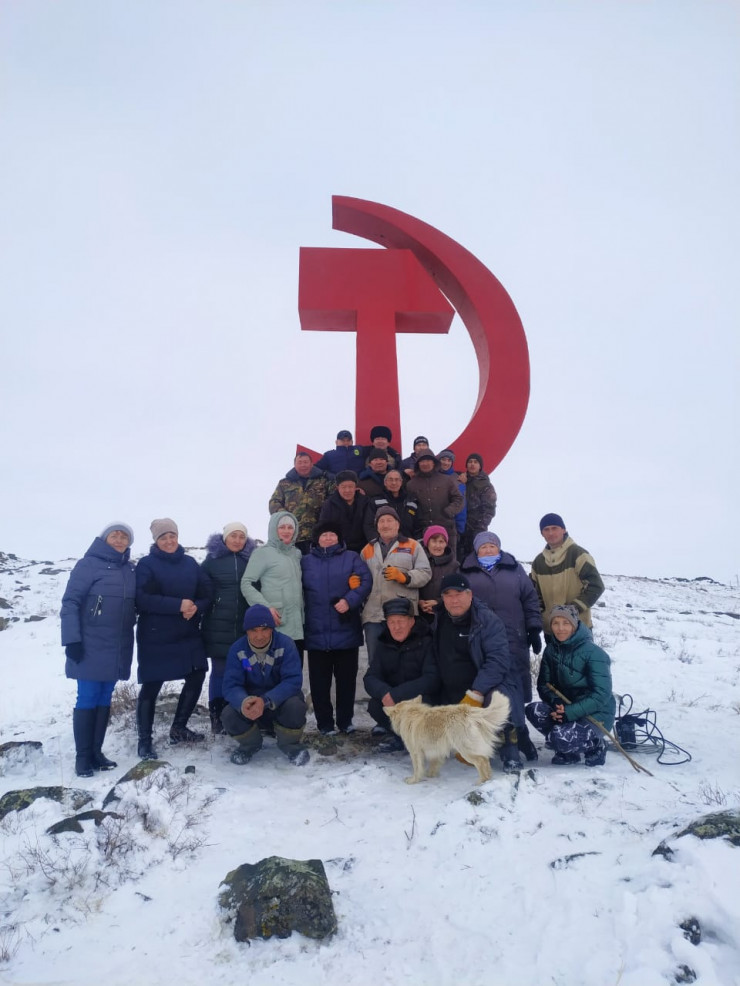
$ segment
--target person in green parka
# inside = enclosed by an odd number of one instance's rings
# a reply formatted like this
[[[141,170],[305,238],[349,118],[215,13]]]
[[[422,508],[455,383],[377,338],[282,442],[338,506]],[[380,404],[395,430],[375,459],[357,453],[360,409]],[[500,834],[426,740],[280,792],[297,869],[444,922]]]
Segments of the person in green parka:
[[[546,737],[548,744],[556,751],[551,763],[558,765],[577,764],[583,752],[586,766],[602,766],[605,762],[607,747],[602,733],[587,717],[597,720],[609,731],[613,727],[616,705],[613,693],[609,655],[594,643],[590,629],[580,621],[577,608],[572,605],[555,605],[549,613],[552,638],[545,648],[538,677],[537,688],[541,701],[528,704],[524,712],[534,727]],[[570,700],[567,705],[561,695]]]
[[[304,605],[302,587],[301,553],[295,546],[298,529],[296,517],[290,511],[279,510],[270,517],[267,540],[264,545],[256,548],[252,553],[241,581],[241,590],[249,605],[261,604],[269,608],[279,632],[293,638],[302,660],[304,648]]]

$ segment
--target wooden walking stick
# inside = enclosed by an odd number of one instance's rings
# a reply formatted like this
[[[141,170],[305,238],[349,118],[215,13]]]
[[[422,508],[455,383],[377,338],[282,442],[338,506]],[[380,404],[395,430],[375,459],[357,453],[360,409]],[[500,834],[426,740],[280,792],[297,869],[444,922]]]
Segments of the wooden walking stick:
[[[645,773],[649,776],[654,776],[650,771],[635,760],[626,752],[619,742],[615,734],[610,733],[598,720],[587,714],[586,718],[603,733],[622,754],[626,758],[636,771]],[[545,685],[562,700],[564,704],[569,705],[573,703],[554,686],[549,682]]]

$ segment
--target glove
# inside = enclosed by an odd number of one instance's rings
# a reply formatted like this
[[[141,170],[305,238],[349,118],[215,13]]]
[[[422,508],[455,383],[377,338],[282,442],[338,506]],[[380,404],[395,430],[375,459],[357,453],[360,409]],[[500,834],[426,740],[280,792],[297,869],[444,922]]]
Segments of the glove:
[[[461,700],[459,704],[477,707],[483,707],[483,698],[479,697],[478,693],[475,693],[470,690],[468,690]]]
[[[404,571],[393,566],[389,566],[384,569],[384,579],[395,581],[403,585],[410,583],[410,578]]]
[[[527,635],[529,644],[532,650],[535,654],[539,654],[542,648],[541,638],[541,634],[539,630],[535,628],[527,629]]]
[[[65,651],[66,657],[74,663],[80,663],[84,656],[84,650],[82,642],[75,642],[65,646]]]
[[[354,590],[359,588],[361,584],[361,579],[359,575],[353,574],[348,577],[348,585],[351,590]]]

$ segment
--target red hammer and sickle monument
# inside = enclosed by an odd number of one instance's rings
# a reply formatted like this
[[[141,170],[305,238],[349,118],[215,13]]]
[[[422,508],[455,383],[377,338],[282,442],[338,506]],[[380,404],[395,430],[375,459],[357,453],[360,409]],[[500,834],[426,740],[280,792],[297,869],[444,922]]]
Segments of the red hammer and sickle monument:
[[[525,416],[529,394],[529,364],[527,344],[521,321],[507,292],[491,272],[465,248],[435,228],[411,216],[381,204],[349,197],[333,196],[333,228],[352,233],[384,246],[386,250],[301,248],[299,270],[299,312],[302,330],[357,332],[357,368],[355,441],[368,444],[372,425],[386,424],[400,442],[400,419],[395,340],[396,332],[447,333],[456,309],[471,336],[479,368],[478,393],[473,416],[462,434],[447,445],[460,456],[479,451],[490,472],[500,463],[515,440]]]

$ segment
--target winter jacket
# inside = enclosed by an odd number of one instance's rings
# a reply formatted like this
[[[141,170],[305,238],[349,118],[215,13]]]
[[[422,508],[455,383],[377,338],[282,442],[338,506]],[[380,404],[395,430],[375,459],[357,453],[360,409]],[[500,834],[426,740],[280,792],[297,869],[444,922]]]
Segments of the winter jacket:
[[[211,602],[210,587],[197,562],[186,554],[181,544],[173,554],[162,551],[155,543],[150,548],[150,553],[139,561],[136,568],[136,603],[139,614],[137,638],[138,682],[178,680],[194,669],[207,669],[205,646],[200,629],[202,617]],[[193,601],[199,611],[190,619],[185,619],[179,608],[184,598]]]
[[[305,607],[305,623],[304,640],[307,649],[324,651],[348,649],[361,646],[363,641],[360,611],[371,589],[372,577],[367,566],[356,552],[346,549],[342,543],[325,549],[313,544],[310,553],[301,559],[302,579]],[[351,608],[346,614],[338,614],[333,605],[340,599],[345,599]],[[349,588],[348,580],[352,574],[361,578],[360,586],[353,590]]]
[[[334,477],[340,472],[346,470],[351,470],[359,474],[365,465],[365,455],[363,446],[353,445],[351,446],[338,446],[333,449],[326,451],[316,464],[317,469],[324,471]]]
[[[488,527],[496,512],[497,494],[487,474],[480,472],[474,475],[467,474],[466,490],[467,518],[465,532],[472,545],[472,538],[475,534],[487,531]]]
[[[470,688],[485,695],[494,689],[503,693],[509,698],[511,706],[510,719],[517,727],[524,724],[523,701],[519,676],[509,649],[506,628],[498,616],[481,601],[473,597],[471,609],[471,623],[468,634],[469,657],[477,670]],[[441,606],[434,629],[435,649],[438,664],[441,668],[446,656],[440,652],[439,643],[443,622],[451,620],[445,609]]]
[[[549,612],[554,605],[574,604],[579,611],[580,620],[588,627],[592,627],[591,608],[604,592],[604,585],[593,558],[586,550],[576,544],[570,536],[566,536],[564,542],[555,548],[548,546],[532,561],[531,576],[539,597],[541,609],[545,616],[545,628],[549,633]]]
[[[231,706],[240,712],[242,703],[248,696],[261,696],[269,709],[277,708],[290,698],[302,694],[302,667],[301,660],[293,639],[274,630],[264,663],[257,662],[246,633],[232,645],[228,652],[223,682],[223,696]]]
[[[136,580],[128,548],[121,554],[99,537],[95,539],[83,558],[76,563],[70,575],[62,601],[61,616],[62,645],[82,642],[84,652],[83,659],[78,663],[66,659],[65,672],[67,678],[96,681],[127,680],[130,676],[134,639]]]
[[[300,477],[294,467],[289,470],[284,479],[280,480],[269,501],[269,512],[274,515],[278,511],[287,511],[293,514],[298,524],[296,541],[310,541],[323,503],[335,488],[334,480],[330,475],[314,466],[306,479]]]
[[[379,700],[388,692],[396,703],[422,695],[429,701],[439,689],[439,678],[435,659],[432,632],[428,625],[418,617],[409,635],[403,642],[396,642],[386,626],[379,635],[374,654],[364,678],[364,686],[369,696]]]
[[[281,617],[280,632],[296,640],[303,639],[303,597],[301,583],[301,553],[295,546],[295,533],[292,544],[285,545],[278,537],[277,529],[281,520],[286,516],[296,522],[295,516],[287,511],[281,510],[271,516],[268,527],[268,536],[266,544],[255,548],[250,557],[241,584],[241,590],[249,605],[260,604],[277,610]]]
[[[421,543],[399,534],[398,538],[392,543],[384,560],[378,537],[364,547],[360,556],[370,569],[373,579],[373,587],[362,611],[362,623],[381,623],[384,619],[382,608],[383,603],[398,596],[412,599],[415,613],[417,612],[418,590],[430,580],[431,572],[428,560]],[[395,567],[404,571],[410,578],[408,585],[384,578],[384,570],[389,567]]]
[[[369,497],[373,507],[374,515],[381,506],[389,506],[396,510],[401,523],[401,533],[407,537],[411,537],[416,525],[417,502],[412,498],[407,497],[403,487],[399,496],[393,496],[386,488],[381,494]]]
[[[415,521],[415,536],[420,537],[426,528],[432,524],[444,526],[450,537],[456,537],[455,515],[463,508],[464,500],[459,490],[457,481],[449,475],[444,475],[435,470],[429,473],[417,472],[407,485],[407,496],[415,500],[418,505]]]
[[[529,673],[530,663],[527,629],[543,630],[538,598],[531,581],[520,564],[512,554],[502,551],[498,562],[489,571],[480,566],[474,553],[468,554],[461,567],[462,573],[468,578],[474,596],[486,604],[502,621],[506,628],[510,651],[520,671]]]
[[[358,475],[358,485],[364,492],[368,498],[385,495],[385,485],[384,487],[385,474],[378,473],[367,467]]]
[[[448,546],[442,556],[433,556],[424,548],[430,565],[431,575],[431,580],[419,590],[419,598],[426,600],[441,600],[441,582],[445,575],[458,571],[459,564]]]
[[[608,731],[613,727],[616,704],[612,689],[609,655],[594,643],[591,631],[580,621],[575,633],[563,643],[551,638],[544,651],[537,683],[538,692],[543,701],[552,706],[563,701],[547,685],[554,685],[572,704],[565,704],[565,719],[571,722],[590,715],[599,721]]]
[[[400,469],[401,455],[399,452],[389,445],[385,450],[388,457],[388,469]],[[373,445],[368,445],[363,447],[364,457],[364,466],[369,467],[369,457],[372,452],[377,450]]]
[[[250,556],[257,543],[249,537],[240,552],[232,552],[226,545],[221,534],[215,533],[208,538],[206,558],[201,565],[201,570],[207,578],[213,602],[203,619],[202,628],[207,651],[212,660],[214,669],[222,675],[225,665],[225,660],[232,643],[243,634],[243,619],[247,604],[241,591],[240,585]]]
[[[457,473],[454,468],[443,470],[440,468],[439,473],[443,475],[451,476],[457,484],[459,492],[463,498],[463,507],[455,516],[455,524],[458,535],[462,535],[465,529],[467,520],[467,496],[466,483],[459,482]]]
[[[329,497],[322,506],[319,518],[319,523],[331,523],[338,526],[342,533],[342,539],[349,550],[360,552],[365,545],[377,535],[374,520],[375,515],[372,504],[365,495],[356,490],[353,502],[349,505],[336,490]]]

